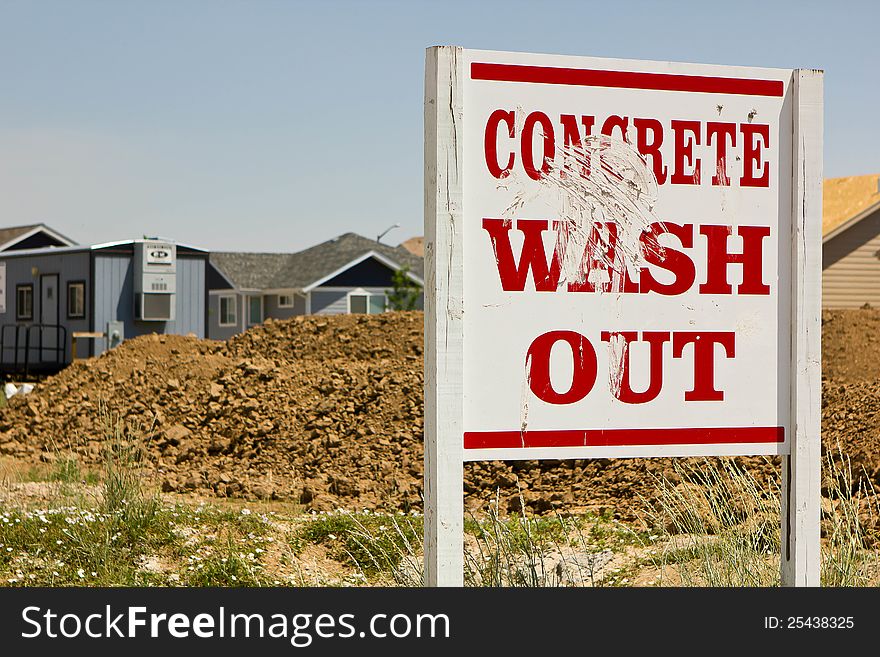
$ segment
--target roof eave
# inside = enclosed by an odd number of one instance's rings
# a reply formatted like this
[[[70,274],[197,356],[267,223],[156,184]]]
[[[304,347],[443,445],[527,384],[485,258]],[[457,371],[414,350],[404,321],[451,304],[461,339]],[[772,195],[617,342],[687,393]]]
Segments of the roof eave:
[[[880,209],[880,201],[878,201],[833,229],[823,236],[822,242],[823,244],[828,242],[857,224]]]
[[[372,257],[381,263],[395,270],[401,270],[403,266],[374,250],[371,250],[352,260],[336,270],[303,287],[302,291],[307,293],[329,281],[354,266]],[[425,286],[423,280],[415,274],[408,270],[407,276],[419,284]]]
[[[77,246],[76,242],[41,223],[33,226],[34,227],[0,245],[0,250],[5,250],[12,246],[21,242],[38,233],[42,232],[55,239],[63,243],[63,247]],[[61,247],[37,247],[40,248],[63,248]]]

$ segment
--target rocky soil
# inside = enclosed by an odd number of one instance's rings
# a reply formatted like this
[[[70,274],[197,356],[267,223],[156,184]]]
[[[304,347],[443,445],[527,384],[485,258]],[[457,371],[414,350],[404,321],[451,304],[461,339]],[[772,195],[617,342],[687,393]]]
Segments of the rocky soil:
[[[178,336],[146,336],[129,340],[100,358],[78,362],[38,385],[32,394],[14,397],[0,413],[0,454],[17,459],[49,462],[72,450],[83,464],[100,464],[107,438],[124,427],[146,441],[152,469],[165,492],[189,492],[211,496],[293,500],[320,511],[334,508],[404,510],[422,506],[422,385],[423,315],[413,312],[365,316],[305,317],[267,322],[225,343]],[[654,474],[675,478],[671,459],[603,460],[586,461],[487,463],[467,464],[465,470],[465,502],[474,507],[497,495],[510,508],[519,508],[519,493],[532,511],[607,509],[625,520],[632,517]],[[823,312],[823,441],[827,449],[839,447],[880,486],[880,375],[880,311],[866,310]],[[773,476],[774,462],[740,458],[762,476]]]

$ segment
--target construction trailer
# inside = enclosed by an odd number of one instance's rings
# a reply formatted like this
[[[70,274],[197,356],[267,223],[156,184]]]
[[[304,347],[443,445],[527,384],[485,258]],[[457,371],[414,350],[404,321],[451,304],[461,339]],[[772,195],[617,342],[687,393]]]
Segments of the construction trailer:
[[[0,370],[6,373],[34,374],[58,371],[76,357],[96,356],[127,338],[153,333],[206,336],[207,312],[206,265],[209,253],[201,249],[167,240],[146,238],[83,246],[64,246],[0,252]]]

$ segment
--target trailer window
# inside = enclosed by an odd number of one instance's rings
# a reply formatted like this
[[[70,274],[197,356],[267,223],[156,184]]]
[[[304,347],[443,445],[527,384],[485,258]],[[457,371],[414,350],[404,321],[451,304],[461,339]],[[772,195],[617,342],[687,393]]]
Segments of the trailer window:
[[[16,318],[19,320],[29,320],[33,319],[33,285],[18,285],[16,288]]]
[[[67,288],[67,315],[69,319],[85,318],[85,282],[81,281],[75,282],[69,282]]]

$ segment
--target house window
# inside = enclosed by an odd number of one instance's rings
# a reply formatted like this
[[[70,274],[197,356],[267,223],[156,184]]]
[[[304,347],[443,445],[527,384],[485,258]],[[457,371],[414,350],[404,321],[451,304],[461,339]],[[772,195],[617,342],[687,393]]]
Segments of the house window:
[[[349,295],[349,312],[355,314],[377,314],[385,312],[386,308],[386,298],[384,294],[374,294],[357,292]]]
[[[85,281],[76,281],[74,282],[69,282],[67,286],[67,317],[71,319],[80,319],[85,317]]]
[[[219,326],[237,326],[237,308],[236,297],[233,295],[225,295],[219,297]]]
[[[294,300],[293,295],[278,295],[278,308],[292,308],[294,304]]]
[[[262,296],[251,296],[249,299],[249,308],[248,317],[249,325],[255,325],[261,323],[263,319],[263,300]]]
[[[16,318],[19,320],[29,320],[33,319],[33,285],[20,285],[16,286]]]

